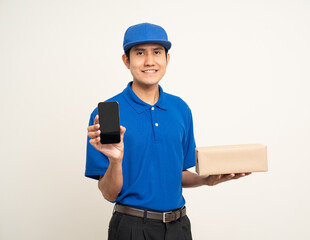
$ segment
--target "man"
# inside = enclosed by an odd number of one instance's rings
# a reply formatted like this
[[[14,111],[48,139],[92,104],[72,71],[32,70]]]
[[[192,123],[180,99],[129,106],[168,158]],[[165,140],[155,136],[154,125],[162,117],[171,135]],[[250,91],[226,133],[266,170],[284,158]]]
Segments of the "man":
[[[214,185],[232,179],[236,179],[247,174],[232,174],[201,177],[187,170],[195,165],[195,145],[192,115],[190,109],[184,101],[178,97],[165,93],[158,84],[164,75],[170,59],[169,51],[171,44],[164,29],[154,24],[144,23],[128,27],[124,37],[124,53],[122,60],[133,76],[133,80],[127,86],[123,92],[106,101],[115,101],[119,102],[121,143],[101,145],[97,107],[93,112],[90,119],[88,130],[87,162],[85,175],[98,180],[98,186],[104,198],[109,201],[116,203],[114,213],[109,224],[109,239],[129,240],[156,239],[161,240],[178,239],[192,239],[189,220],[186,214],[185,201],[182,195],[182,187],[195,187],[205,185]]]

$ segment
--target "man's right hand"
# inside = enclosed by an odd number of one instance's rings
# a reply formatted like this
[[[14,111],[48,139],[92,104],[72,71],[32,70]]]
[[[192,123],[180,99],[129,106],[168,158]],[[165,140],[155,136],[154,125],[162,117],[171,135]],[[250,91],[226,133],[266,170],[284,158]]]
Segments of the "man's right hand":
[[[122,161],[123,157],[124,150],[124,146],[123,139],[126,128],[122,126],[120,126],[120,134],[121,132],[120,139],[121,139],[120,143],[112,144],[101,144],[100,139],[100,132],[99,127],[100,129],[98,114],[95,118],[94,125],[90,126],[87,128],[88,132],[88,136],[90,137],[90,144],[96,148],[97,150],[101,152],[108,157],[110,161]]]

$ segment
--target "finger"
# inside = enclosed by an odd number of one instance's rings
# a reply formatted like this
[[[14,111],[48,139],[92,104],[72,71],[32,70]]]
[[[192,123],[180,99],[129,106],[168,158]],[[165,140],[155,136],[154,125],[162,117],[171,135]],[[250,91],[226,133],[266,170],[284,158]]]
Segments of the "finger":
[[[247,176],[251,174],[251,172],[246,172],[248,173],[242,173],[242,177]]]
[[[126,133],[126,128],[122,126],[120,126],[120,131],[121,135],[124,135],[125,131]]]
[[[126,128],[122,126],[120,126],[120,131],[121,141],[123,141],[123,138],[126,131]]]
[[[94,131],[88,132],[88,137],[92,138],[90,139],[98,138],[96,137],[100,136],[100,130],[96,131],[92,132]]]
[[[100,135],[99,137],[93,138],[89,140],[89,141],[93,146],[99,143],[100,141]]]
[[[96,125],[92,125],[87,128],[88,132],[93,132],[99,130],[100,126],[99,124],[94,124]]]
[[[236,176],[233,177],[233,179],[237,179],[243,176],[244,176],[246,175],[242,173],[238,173],[234,175]]]
[[[233,173],[229,174],[225,174],[223,177],[223,179],[226,180],[224,181],[229,180],[235,177],[235,174]]]
[[[99,116],[97,114],[94,121],[94,125],[99,123]]]
[[[237,175],[233,178],[236,179],[237,179],[248,175],[252,173],[238,173],[240,174],[235,174]]]

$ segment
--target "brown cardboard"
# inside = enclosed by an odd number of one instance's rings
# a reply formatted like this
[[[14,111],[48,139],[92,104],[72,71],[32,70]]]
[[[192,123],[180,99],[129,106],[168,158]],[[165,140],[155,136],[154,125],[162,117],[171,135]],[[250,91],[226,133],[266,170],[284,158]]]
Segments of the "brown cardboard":
[[[195,153],[196,151],[196,172],[200,175],[208,175],[223,174],[236,173],[257,172],[261,172],[268,171],[267,160],[267,147],[263,145],[259,144],[243,144],[239,145],[214,146],[204,147],[197,147]]]

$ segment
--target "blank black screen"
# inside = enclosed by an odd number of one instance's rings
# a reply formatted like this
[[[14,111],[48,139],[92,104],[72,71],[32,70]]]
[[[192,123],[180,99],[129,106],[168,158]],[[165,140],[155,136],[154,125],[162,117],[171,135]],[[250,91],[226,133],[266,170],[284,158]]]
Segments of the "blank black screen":
[[[118,103],[116,102],[102,102],[98,104],[99,121],[101,134],[100,133],[101,143],[103,144],[112,143],[116,143],[120,142],[120,129],[119,116],[119,112]]]

